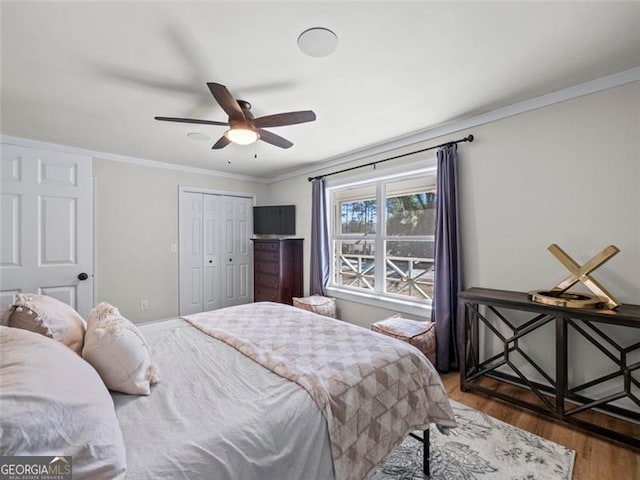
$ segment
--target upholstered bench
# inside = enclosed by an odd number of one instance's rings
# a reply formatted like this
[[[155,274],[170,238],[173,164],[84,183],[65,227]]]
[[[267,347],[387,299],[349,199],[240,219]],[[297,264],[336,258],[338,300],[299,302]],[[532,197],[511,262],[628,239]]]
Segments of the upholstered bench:
[[[336,311],[335,300],[334,298],[317,295],[313,295],[308,297],[293,297],[293,306],[299,308],[313,312],[327,317],[336,318]]]
[[[432,322],[425,322],[406,319],[399,316],[395,316],[373,323],[372,326],[373,331],[405,341],[416,347],[425,354],[431,363],[435,365],[436,357],[436,347],[435,324]]]

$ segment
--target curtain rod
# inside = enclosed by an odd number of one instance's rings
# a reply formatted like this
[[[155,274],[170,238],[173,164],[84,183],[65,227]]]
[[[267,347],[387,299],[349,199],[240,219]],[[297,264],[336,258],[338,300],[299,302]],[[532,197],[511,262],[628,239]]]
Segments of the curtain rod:
[[[310,182],[314,180],[341,173],[369,166],[375,166],[376,164],[423,152],[446,146],[464,142],[473,142],[474,136],[471,134],[466,137],[462,139],[448,142],[438,145],[407,153],[372,162],[365,164],[352,167],[317,176],[313,177],[308,177],[308,181]]]

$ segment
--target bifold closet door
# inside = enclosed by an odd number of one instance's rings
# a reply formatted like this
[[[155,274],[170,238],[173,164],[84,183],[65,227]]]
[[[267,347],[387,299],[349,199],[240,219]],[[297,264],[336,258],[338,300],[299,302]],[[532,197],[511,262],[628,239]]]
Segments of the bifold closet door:
[[[253,204],[252,199],[243,197],[222,196],[223,238],[222,248],[223,252],[222,263],[222,306],[224,307],[247,303],[252,301],[252,258],[250,237],[253,231]]]
[[[179,265],[180,315],[186,315],[252,301],[252,274],[250,242],[252,231],[252,198],[226,196],[194,192],[181,192],[179,207]]]
[[[179,210],[180,274],[180,314],[184,315],[221,308],[219,292],[220,278],[220,196],[189,192],[183,192],[180,201]]]

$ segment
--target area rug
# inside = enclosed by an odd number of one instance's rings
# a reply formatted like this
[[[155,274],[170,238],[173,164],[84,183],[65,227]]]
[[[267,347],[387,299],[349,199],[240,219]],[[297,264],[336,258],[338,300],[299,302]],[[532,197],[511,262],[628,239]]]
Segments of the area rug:
[[[382,465],[370,476],[368,480],[416,480],[428,478],[434,480],[571,480],[575,456],[574,451],[496,419],[452,400],[452,405],[459,427],[444,435],[433,426],[430,431],[431,459],[431,477],[426,477],[422,471],[422,462],[423,451],[421,442],[408,436],[384,461]]]

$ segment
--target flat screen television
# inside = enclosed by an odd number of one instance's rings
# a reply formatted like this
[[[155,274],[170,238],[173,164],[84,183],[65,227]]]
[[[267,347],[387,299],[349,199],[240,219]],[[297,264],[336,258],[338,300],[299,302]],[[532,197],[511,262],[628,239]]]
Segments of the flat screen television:
[[[276,205],[274,206],[257,206],[253,207],[254,235],[295,235],[296,231],[295,220],[295,205]]]

